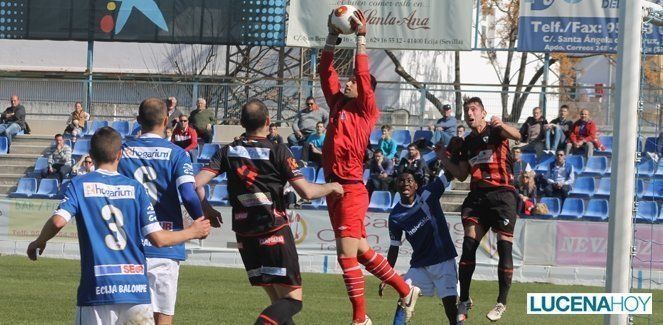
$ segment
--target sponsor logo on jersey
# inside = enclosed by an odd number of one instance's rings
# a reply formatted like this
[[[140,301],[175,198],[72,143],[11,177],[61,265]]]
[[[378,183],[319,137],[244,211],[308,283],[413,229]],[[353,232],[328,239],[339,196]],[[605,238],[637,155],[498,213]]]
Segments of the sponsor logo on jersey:
[[[193,175],[193,168],[192,164],[188,163],[185,163],[183,166],[183,171],[185,175]]]
[[[271,236],[267,238],[263,238],[259,239],[259,245],[264,246],[270,246],[283,245],[285,241],[283,236],[281,235],[278,236],[274,235],[276,236]]]
[[[172,231],[174,227],[174,223],[172,222],[165,221],[161,221],[159,222],[163,230],[165,230]]]
[[[101,183],[96,183],[83,182],[84,193],[84,197],[104,197],[110,199],[135,199],[135,188],[130,185],[112,185]]]
[[[412,236],[430,220],[428,218],[420,220],[414,227],[413,227],[409,230],[405,231],[411,236]]]
[[[97,277],[101,276],[118,275],[143,275],[145,270],[144,265],[140,264],[114,264],[112,265],[95,265],[94,268],[95,276]]]
[[[258,175],[258,171],[255,166],[249,165],[241,165],[243,166],[237,168],[236,171],[237,175],[243,182],[246,188],[248,188],[252,186],[256,179]]]
[[[488,149],[490,150],[485,150],[481,151],[475,156],[470,159],[469,160],[469,164],[472,166],[479,164],[485,164],[492,163],[494,162],[493,155],[493,150]]]
[[[249,159],[254,160],[269,160],[270,154],[271,149],[269,148],[243,147],[245,146],[230,146],[228,150],[228,157],[237,157]]]
[[[273,204],[270,193],[258,192],[260,193],[252,193],[240,195],[237,198],[244,207],[248,207],[261,206],[265,205],[270,206]]]
[[[159,160],[169,160],[171,156],[172,148],[156,147],[126,147],[123,151],[123,156],[126,158],[136,159]]]
[[[234,216],[234,220],[235,220],[239,221],[244,220],[248,217],[248,213],[244,212],[240,212],[242,213],[235,213]]]

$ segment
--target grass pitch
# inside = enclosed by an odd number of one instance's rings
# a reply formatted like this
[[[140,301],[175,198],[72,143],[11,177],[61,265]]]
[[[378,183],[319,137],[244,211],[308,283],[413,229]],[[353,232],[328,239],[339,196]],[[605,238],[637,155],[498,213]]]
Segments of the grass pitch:
[[[79,261],[74,260],[42,259],[34,263],[21,256],[0,256],[0,324],[72,324],[74,319],[77,287],[79,278]],[[257,315],[269,302],[262,289],[250,287],[244,271],[240,269],[188,266],[182,266],[181,270],[175,320],[176,324],[253,324]],[[294,320],[299,324],[351,324],[351,307],[340,275],[303,274],[304,288],[304,309]],[[526,292],[601,292],[602,287],[562,286],[546,284],[514,283],[511,289],[507,311],[499,324],[580,324],[602,324],[602,316],[546,316],[526,314]],[[397,297],[395,291],[389,289],[384,299],[377,296],[378,280],[368,275],[366,285],[367,312],[376,325],[391,324]],[[494,304],[497,292],[497,282],[473,281],[471,294],[475,305],[466,324],[490,324],[484,315]],[[412,324],[446,324],[442,305],[437,298],[423,297],[419,300]],[[654,291],[653,317],[635,317],[635,324],[659,324],[663,322],[663,291]]]

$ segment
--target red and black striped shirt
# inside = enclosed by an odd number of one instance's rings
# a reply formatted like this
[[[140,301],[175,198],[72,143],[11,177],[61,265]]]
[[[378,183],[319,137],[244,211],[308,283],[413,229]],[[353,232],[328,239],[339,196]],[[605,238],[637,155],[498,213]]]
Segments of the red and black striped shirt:
[[[508,138],[503,137],[501,133],[502,129],[488,125],[481,133],[477,134],[473,132],[466,137],[462,149],[463,159],[467,161],[470,165],[471,182],[470,187],[471,190],[482,188],[496,188],[501,187],[513,189],[512,183],[513,167],[513,160],[510,151]]]

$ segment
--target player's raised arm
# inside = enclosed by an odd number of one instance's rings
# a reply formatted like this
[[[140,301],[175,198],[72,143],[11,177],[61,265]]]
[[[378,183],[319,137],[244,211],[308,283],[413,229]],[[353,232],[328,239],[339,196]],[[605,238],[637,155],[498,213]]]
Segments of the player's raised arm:
[[[310,183],[303,178],[299,178],[294,180],[289,181],[295,190],[303,199],[307,200],[311,200],[326,196],[333,193],[334,194],[342,196],[344,192],[342,186],[338,183],[314,184]]]
[[[322,52],[320,63],[318,68],[320,77],[321,87],[329,108],[332,109],[335,107],[335,103],[342,97],[341,87],[338,75],[333,66],[333,58],[335,46],[340,42],[339,34],[337,30],[331,25],[330,20],[333,13],[329,15],[328,23],[329,33],[327,37],[325,45]]]
[[[355,80],[357,88],[357,101],[360,112],[372,117],[380,113],[375,99],[375,92],[376,80],[370,73],[369,69],[368,56],[366,53],[367,20],[361,11],[356,11],[353,20],[356,27],[356,43],[355,72]]]
[[[501,128],[501,135],[505,138],[517,141],[520,141],[522,136],[519,130],[509,125],[504,123],[500,118],[496,116],[492,116],[490,122],[491,126]]]
[[[469,176],[470,171],[470,167],[467,161],[462,159],[457,161],[448,157],[446,153],[446,148],[442,142],[436,144],[436,151],[437,157],[441,160],[442,164],[449,173],[455,178],[462,182]]]

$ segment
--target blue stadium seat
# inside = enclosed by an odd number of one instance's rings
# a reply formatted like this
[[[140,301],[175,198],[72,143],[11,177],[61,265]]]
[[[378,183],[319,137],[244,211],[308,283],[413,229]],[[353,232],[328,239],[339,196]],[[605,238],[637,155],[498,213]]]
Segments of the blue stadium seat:
[[[659,179],[663,178],[663,159],[659,159],[656,169],[656,172],[654,173],[654,177],[658,179]],[[662,156],[661,158],[663,158]]]
[[[76,160],[82,156],[84,156],[88,154],[90,149],[90,141],[89,139],[85,139],[79,138],[74,146],[73,150],[72,151],[72,155]]]
[[[642,195],[643,198],[652,199],[663,199],[663,180],[654,180],[650,182],[649,181]]]
[[[636,194],[638,198],[642,198],[642,197],[644,194],[645,189],[648,185],[648,181],[646,184],[642,179],[637,179],[636,182]]]
[[[123,137],[124,137],[130,134],[130,128],[129,121],[116,121],[112,122],[111,127],[117,131]]]
[[[432,163],[433,161],[437,159],[437,155],[435,151],[430,151],[422,156],[422,159],[428,164]]]
[[[381,129],[375,129],[371,132],[370,137],[370,145],[373,146],[377,146],[380,139],[381,139],[382,133]]]
[[[584,214],[585,210],[584,201],[579,198],[566,198],[564,201],[561,212],[557,217],[558,219],[575,220],[580,219]]]
[[[521,156],[521,160],[526,163],[528,163],[530,167],[535,168],[533,167],[537,165],[537,161],[536,154],[534,153],[522,153]]]
[[[404,149],[403,150],[402,149],[398,155],[398,159],[399,161],[403,159],[404,158],[406,158],[409,152],[407,151],[409,150]]]
[[[597,190],[594,195],[594,197],[599,198],[609,198],[610,194],[611,186],[611,181],[610,177],[604,177],[599,180]]]
[[[581,174],[584,176],[601,176],[605,174],[608,168],[608,161],[607,157],[601,156],[593,156],[588,159],[584,169],[582,170]]]
[[[35,165],[33,171],[27,173],[27,176],[38,178],[36,177],[41,177],[43,171],[47,169],[48,167],[48,158],[44,157],[40,157],[35,161]]]
[[[414,142],[415,142],[422,139],[426,141],[427,144],[432,144],[431,140],[433,136],[433,132],[429,130],[416,130],[414,134],[413,141]]]
[[[551,155],[548,155],[540,158],[538,162],[534,168],[534,171],[538,174],[547,174],[550,168],[550,164],[554,162],[555,161],[555,157]]]
[[[316,169],[313,167],[303,167],[305,168],[301,168],[300,170],[307,182],[311,183],[315,182],[316,176]]]
[[[1,136],[0,139],[0,154],[8,154],[8,142],[6,137],[5,136]]]
[[[391,196],[390,192],[386,191],[374,191],[371,196],[369,206],[369,210],[387,212],[391,207]]]
[[[637,174],[638,173],[640,177],[649,178],[654,176],[654,172],[657,167],[656,163],[653,160],[649,159],[644,159],[636,166],[637,170]]]
[[[38,189],[36,193],[31,197],[40,198],[45,198],[47,199],[56,198],[58,193],[59,183],[57,179],[47,179],[45,178],[40,181]]]
[[[294,158],[297,160],[301,160],[302,158],[302,146],[291,146],[290,149],[292,153]]]
[[[36,193],[37,187],[37,178],[32,178],[24,177],[19,179],[16,191],[9,194],[10,197],[30,197]]]
[[[364,184],[367,184],[368,180],[370,176],[370,169],[365,169],[363,173],[362,178]]]
[[[227,182],[227,175],[225,172],[220,174],[211,180],[211,182],[215,184],[219,183],[223,183]]]
[[[108,122],[106,121],[102,121],[97,120],[93,121],[89,121],[83,133],[84,136],[91,136],[100,128],[108,126]]]
[[[594,221],[608,221],[608,200],[604,199],[591,199],[588,203],[587,209],[583,215],[583,219]]]
[[[596,152],[598,153],[611,155],[612,151],[613,137],[604,135],[603,136],[599,136],[599,140],[603,145],[605,148],[605,150],[599,151]]]
[[[326,183],[324,174],[324,170],[323,168],[319,168],[319,169],[316,175],[317,175],[315,181],[316,184],[324,184]]]
[[[136,136],[140,130],[140,124],[138,122],[134,122],[132,127],[130,135],[132,136]]]
[[[220,184],[215,186],[214,187],[211,197],[208,201],[213,205],[228,205],[228,199],[229,195],[227,187],[227,185]]]
[[[659,205],[659,214],[657,218],[656,223],[663,223],[663,203],[660,207]]]
[[[62,184],[60,184],[60,186],[56,195],[54,198],[59,199],[63,199],[65,191],[70,182],[70,180],[66,179],[67,180],[63,180]]]
[[[401,196],[399,192],[396,192],[392,200],[392,203],[390,207],[390,208],[394,209],[392,208],[397,205],[400,201],[401,200]]]
[[[636,216],[636,222],[641,223],[652,223],[656,221],[659,214],[657,202],[653,201],[639,201]]]
[[[540,203],[546,204],[547,208],[548,208],[549,212],[548,214],[538,214],[532,216],[536,218],[547,219],[548,219],[556,217],[560,214],[561,210],[561,201],[559,198],[547,197],[543,197],[539,200],[539,204]]]
[[[566,163],[572,165],[575,169],[575,171],[580,171],[584,169],[585,161],[584,157],[579,155],[568,155],[566,158]]]
[[[392,138],[397,145],[397,146],[404,147],[408,146],[412,141],[411,135],[409,131],[410,130],[394,130],[392,133]]]
[[[203,146],[198,158],[198,161],[203,162],[208,162],[214,155],[219,149],[221,147],[217,144],[205,143]]]
[[[647,137],[645,141],[644,149],[644,153],[645,152],[657,153],[657,144],[658,140],[657,137]]]
[[[592,197],[596,191],[596,180],[592,177],[580,177],[575,180],[572,189],[569,193],[569,196],[588,198]]]
[[[192,164],[193,168],[193,174],[195,175],[199,173],[204,165],[205,164],[199,163],[194,163]]]

